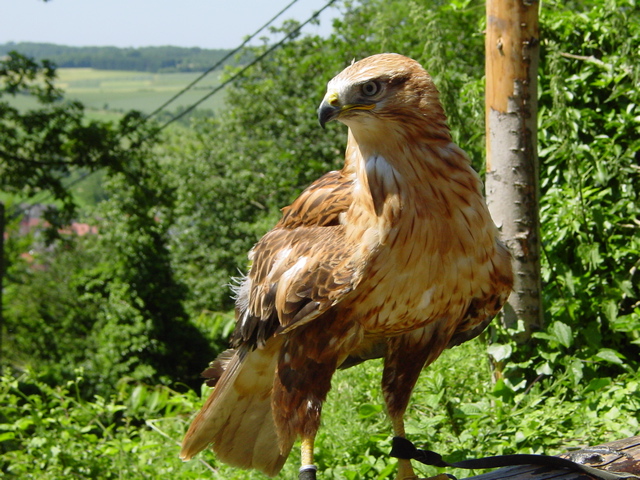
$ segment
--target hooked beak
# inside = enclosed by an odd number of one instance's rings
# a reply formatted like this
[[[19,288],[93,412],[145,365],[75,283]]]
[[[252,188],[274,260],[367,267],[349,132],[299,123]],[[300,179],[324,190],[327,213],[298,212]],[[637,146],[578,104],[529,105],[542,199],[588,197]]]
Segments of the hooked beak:
[[[342,109],[339,100],[337,92],[328,92],[325,96],[321,104],[318,109],[318,120],[320,124],[323,129],[325,128],[325,124],[333,120],[338,116]]]
[[[325,124],[336,119],[343,113],[358,110],[366,110],[371,111],[376,107],[376,103],[364,103],[342,104],[336,91],[329,91],[326,95],[318,109],[318,119],[322,128],[325,128]]]

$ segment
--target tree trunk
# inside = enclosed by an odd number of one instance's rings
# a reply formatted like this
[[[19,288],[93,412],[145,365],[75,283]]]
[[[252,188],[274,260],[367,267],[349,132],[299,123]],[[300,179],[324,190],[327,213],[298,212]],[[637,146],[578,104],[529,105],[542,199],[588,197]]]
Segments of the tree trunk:
[[[486,185],[488,205],[494,220],[502,232],[502,237],[513,256],[515,279],[514,290],[504,311],[503,322],[507,327],[514,327],[519,319],[523,321],[525,331],[516,338],[521,342],[526,341],[534,330],[541,328],[543,323],[541,296],[539,212],[539,172],[537,152],[537,72],[539,52],[538,2],[522,0],[487,0],[486,71],[486,136],[487,140]]]

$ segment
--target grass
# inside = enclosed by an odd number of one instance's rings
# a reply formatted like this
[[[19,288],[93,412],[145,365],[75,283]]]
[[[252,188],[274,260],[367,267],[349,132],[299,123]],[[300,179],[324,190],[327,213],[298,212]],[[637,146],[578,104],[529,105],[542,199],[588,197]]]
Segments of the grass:
[[[149,114],[195,79],[201,73],[153,73],[126,71],[99,70],[87,68],[61,68],[57,70],[58,78],[56,85],[65,91],[65,99],[81,101],[88,108],[90,117],[106,120],[117,119],[122,111],[137,110]],[[199,83],[183,95],[168,107],[170,111],[193,104],[219,84],[219,72],[212,72]],[[197,107],[203,109],[218,110],[224,103],[223,95],[221,91]],[[21,109],[36,108],[37,104],[34,98],[21,96],[11,100],[11,103]]]
[[[56,387],[50,387],[25,374],[19,381],[6,375],[0,383],[0,470],[9,478],[35,478],[49,480],[66,478],[135,479],[157,478],[231,480],[256,480],[266,478],[258,473],[235,469],[219,463],[211,452],[205,451],[194,460],[184,463],[178,459],[179,443],[191,418],[203,401],[195,392],[178,393],[165,387],[140,385],[123,381],[111,399],[97,397],[91,402],[80,399],[81,378]],[[640,373],[587,385],[570,386],[562,375],[552,376],[508,400],[492,381],[483,343],[475,340],[447,352],[422,375],[406,416],[408,435],[417,445],[439,452],[449,461],[514,452],[558,454],[575,445],[593,445],[633,435],[637,432],[640,408]],[[317,439],[316,456],[320,479],[381,480],[393,478],[396,461],[388,456],[391,444],[391,428],[383,408],[380,387],[381,362],[373,361],[336,374],[323,413],[323,424]],[[278,478],[296,478],[299,457],[297,445]],[[438,469],[417,465],[416,470],[420,476],[434,475]],[[447,469],[447,473],[466,478],[477,472]]]

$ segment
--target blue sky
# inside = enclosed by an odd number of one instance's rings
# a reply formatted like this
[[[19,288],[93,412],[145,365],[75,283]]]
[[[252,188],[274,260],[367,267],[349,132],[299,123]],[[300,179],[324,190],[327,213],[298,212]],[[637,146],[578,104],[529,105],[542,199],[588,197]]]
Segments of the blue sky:
[[[52,0],[46,3],[41,0],[0,0],[0,43],[25,41],[81,46],[96,46],[107,45],[126,47],[169,45],[208,48],[234,48],[288,4],[292,0]],[[279,25],[282,19],[292,18],[303,22],[329,0],[299,0],[274,24]],[[321,15],[321,26],[309,26],[303,31],[323,35],[331,32],[331,19],[338,14],[336,8],[330,8]]]

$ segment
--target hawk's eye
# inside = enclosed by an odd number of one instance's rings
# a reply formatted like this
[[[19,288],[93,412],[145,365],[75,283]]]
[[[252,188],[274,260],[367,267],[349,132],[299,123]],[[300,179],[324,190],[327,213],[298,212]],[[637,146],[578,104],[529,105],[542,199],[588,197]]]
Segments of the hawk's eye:
[[[377,82],[373,81],[368,81],[361,86],[361,88],[363,95],[368,96],[372,96],[378,93],[380,89],[380,85]]]

